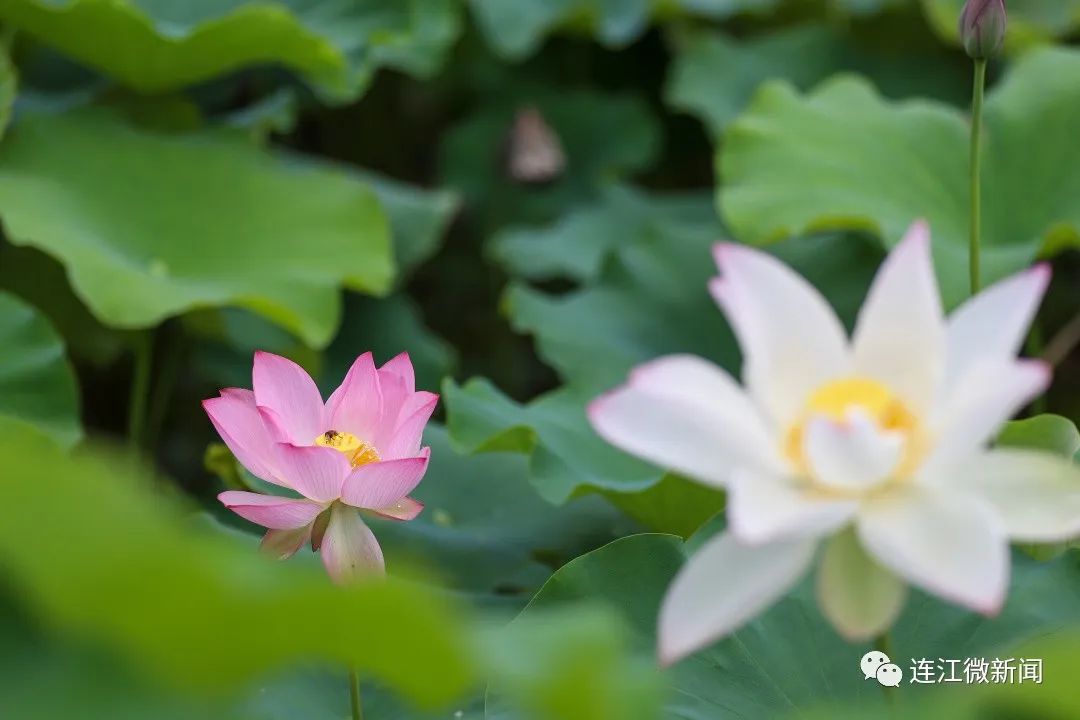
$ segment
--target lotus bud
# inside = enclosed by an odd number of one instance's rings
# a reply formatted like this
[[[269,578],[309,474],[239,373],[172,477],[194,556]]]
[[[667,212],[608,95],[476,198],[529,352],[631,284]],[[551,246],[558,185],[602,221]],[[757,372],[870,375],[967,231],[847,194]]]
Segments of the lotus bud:
[[[967,0],[961,13],[959,27],[961,41],[968,56],[977,60],[983,60],[996,56],[1001,49],[1006,31],[1006,10],[1004,0]]]

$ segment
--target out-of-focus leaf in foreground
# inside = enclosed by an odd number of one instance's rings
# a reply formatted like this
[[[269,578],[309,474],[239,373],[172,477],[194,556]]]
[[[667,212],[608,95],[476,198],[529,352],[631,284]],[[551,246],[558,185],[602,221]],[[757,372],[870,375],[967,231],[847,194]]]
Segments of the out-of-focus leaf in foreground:
[[[629,639],[626,624],[606,607],[582,604],[576,607],[544,608],[523,615],[487,643],[489,655],[501,672],[489,687],[485,717],[495,720],[655,720],[662,691],[660,678],[651,659],[628,657],[626,651]],[[577,637],[578,644],[572,645],[566,642],[567,635]],[[588,693],[579,692],[581,687],[590,688]],[[530,649],[529,653],[521,653],[522,646]]]
[[[229,688],[296,660],[321,660],[354,665],[422,704],[446,703],[467,689],[475,669],[458,621],[442,599],[416,585],[377,580],[348,589],[334,587],[317,569],[274,562],[219,534],[201,533],[189,526],[167,496],[153,492],[147,478],[134,472],[129,462],[95,451],[68,458],[28,426],[5,420],[0,433],[0,461],[6,470],[0,478],[6,500],[0,507],[0,559],[7,583],[25,609],[54,631],[84,638],[124,655],[140,668],[156,671],[164,679],[195,688]]]
[[[805,583],[761,616],[725,640],[676,664],[666,674],[668,689],[662,719],[719,720],[728,718],[797,716],[822,704],[849,709],[855,717],[888,717],[888,707],[878,683],[864,681],[857,662],[871,646],[844,642],[826,623],[817,609],[811,582]],[[1080,565],[1075,555],[1043,564],[1015,554],[1012,590],[1006,607],[998,617],[989,619],[945,604],[920,593],[913,594],[892,633],[893,659],[905,672],[904,684],[897,690],[905,704],[931,694],[934,686],[908,683],[910,658],[933,658],[1002,657],[1021,657],[1009,651],[1021,643],[1052,638],[1065,627],[1080,624],[1080,609],[1074,599],[1080,583]],[[633,629],[635,646],[643,657],[654,657],[656,614],[666,588],[684,561],[684,548],[677,538],[663,535],[629,536],[571,562],[552,577],[521,616],[586,599],[601,600],[619,612]],[[1074,689],[1072,678],[1055,674],[1052,682],[1038,688],[1050,693]],[[954,693],[970,689],[950,687]]]
[[[108,325],[129,328],[153,326],[165,318],[200,306],[239,305],[256,311],[317,346],[330,340],[341,318],[340,286],[382,293],[390,288],[393,266],[387,221],[374,194],[364,183],[335,168],[291,163],[287,159],[256,147],[238,131],[216,131],[186,135],[163,135],[136,128],[109,113],[81,110],[58,116],[25,116],[0,145],[0,214],[11,242],[35,246],[65,264],[73,286],[95,315]]]
[[[890,248],[915,218],[929,219],[934,239],[935,263],[946,305],[954,305],[968,295],[968,131],[962,114],[941,104],[926,102],[889,103],[862,79],[843,77],[828,82],[809,94],[801,96],[785,83],[768,84],[758,93],[749,110],[730,126],[717,161],[723,182],[718,193],[724,216],[739,239],[758,244],[817,229],[860,229],[876,232]],[[1080,181],[1072,170],[1080,160],[1080,145],[1075,144],[1073,130],[1080,121],[1080,102],[1073,90],[1080,81],[1080,51],[1060,49],[1033,51],[1017,61],[1004,81],[991,92],[986,105],[987,138],[983,164],[983,275],[987,282],[1021,269],[1041,251],[1048,253],[1080,242]]]
[[[455,0],[368,0],[359,3],[331,0],[193,0],[179,3],[163,0],[9,0],[0,5],[0,17],[6,25],[23,31],[140,91],[159,93],[203,81],[224,73],[257,64],[280,64],[302,75],[331,98],[352,98],[365,88],[376,68],[387,66],[420,75],[433,74],[460,31],[460,8]]]
[[[63,342],[48,321],[34,308],[13,296],[0,292],[0,417],[17,418],[36,427],[65,448],[74,444],[82,434],[79,418],[79,400],[75,376],[67,360]]]

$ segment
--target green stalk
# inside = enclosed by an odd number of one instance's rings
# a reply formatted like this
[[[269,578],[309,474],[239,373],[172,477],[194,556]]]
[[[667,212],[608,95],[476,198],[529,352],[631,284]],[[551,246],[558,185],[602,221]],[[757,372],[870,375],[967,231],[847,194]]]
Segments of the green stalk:
[[[363,715],[359,674],[354,669],[350,669],[349,674],[351,713],[352,720],[363,720]]]
[[[981,285],[980,278],[981,183],[981,158],[980,145],[983,117],[983,102],[987,61],[983,59],[975,59],[974,64],[975,69],[972,108],[970,147],[970,237],[969,253],[970,285],[972,295],[979,291]]]
[[[128,440],[130,448],[137,453],[144,448],[147,411],[152,367],[152,347],[153,339],[152,330],[145,330],[137,333],[134,338],[134,365],[129,403],[128,424]]]
[[[893,651],[890,634],[888,629],[875,639],[874,644],[874,648],[888,657],[892,663]],[[887,701],[891,704],[896,703],[896,688],[884,685],[881,685],[884,694]]]

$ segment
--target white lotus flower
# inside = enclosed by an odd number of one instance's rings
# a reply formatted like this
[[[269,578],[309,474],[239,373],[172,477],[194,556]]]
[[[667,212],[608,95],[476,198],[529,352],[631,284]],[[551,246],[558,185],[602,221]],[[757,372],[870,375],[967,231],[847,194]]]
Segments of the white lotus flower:
[[[824,298],[806,281],[770,255],[742,246],[721,243],[714,251],[721,273],[709,286],[736,333],[744,359],[742,388],[721,368],[693,356],[667,356],[635,369],[627,384],[596,400],[588,410],[593,427],[608,441],[630,453],[728,492],[727,530],[708,541],[686,565],[668,590],[659,618],[659,651],[662,662],[674,661],[730,633],[792,588],[810,568],[824,539],[817,584],[820,609],[846,639],[866,639],[887,630],[901,609],[908,583],[989,616],[1001,608],[1009,585],[1009,540],[1052,542],[1080,534],[1080,473],[1069,462],[1047,453],[986,447],[1005,421],[1048,386],[1051,370],[1042,362],[1015,358],[1049,280],[1049,269],[1043,264],[992,286],[944,318],[932,265],[928,227],[918,222],[880,268],[859,315],[852,340]]]

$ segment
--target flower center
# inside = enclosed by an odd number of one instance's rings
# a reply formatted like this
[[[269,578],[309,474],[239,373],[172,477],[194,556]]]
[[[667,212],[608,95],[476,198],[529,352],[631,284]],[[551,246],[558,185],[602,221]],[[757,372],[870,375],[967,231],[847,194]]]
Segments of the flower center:
[[[784,439],[784,454],[804,476],[815,477],[814,469],[807,456],[806,443],[807,424],[814,418],[825,418],[839,424],[847,425],[855,414],[870,421],[878,432],[901,436],[903,445],[900,459],[892,473],[892,477],[904,477],[914,470],[923,454],[923,444],[918,420],[898,397],[885,385],[875,380],[861,377],[847,377],[827,383],[816,390],[809,398],[801,416],[789,429]]]
[[[375,447],[350,433],[333,430],[329,430],[314,439],[314,445],[322,447],[329,447],[342,453],[349,459],[351,466],[355,468],[370,463],[380,461],[381,457]]]

